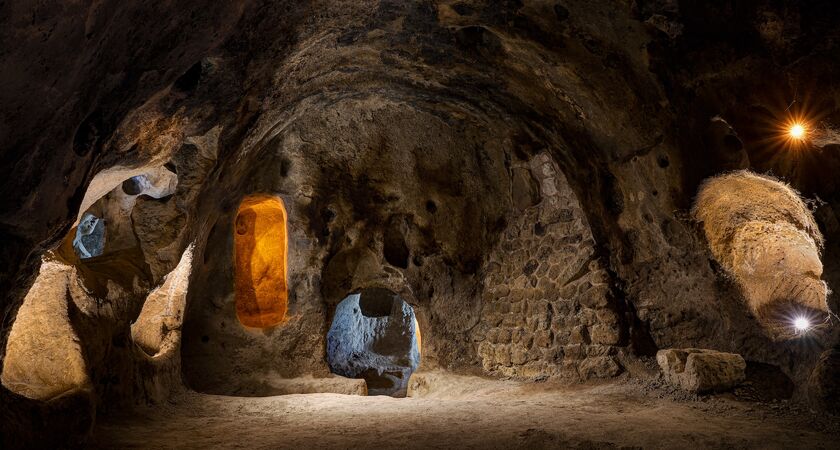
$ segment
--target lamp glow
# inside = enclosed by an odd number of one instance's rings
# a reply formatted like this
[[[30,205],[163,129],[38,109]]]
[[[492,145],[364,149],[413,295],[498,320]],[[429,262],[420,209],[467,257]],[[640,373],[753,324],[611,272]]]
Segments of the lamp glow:
[[[801,332],[806,330],[811,327],[810,326],[810,322],[807,318],[801,317],[799,317],[794,320],[794,327],[797,331]]]
[[[800,123],[795,123],[791,125],[789,130],[789,134],[792,138],[800,140],[804,138],[806,130],[804,126]]]

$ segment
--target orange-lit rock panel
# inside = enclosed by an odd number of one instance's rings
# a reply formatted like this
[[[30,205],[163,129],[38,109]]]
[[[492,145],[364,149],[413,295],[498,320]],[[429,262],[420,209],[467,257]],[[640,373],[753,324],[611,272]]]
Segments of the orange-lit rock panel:
[[[286,214],[282,201],[275,197],[259,195],[248,197],[242,201],[235,222],[235,292],[237,316],[241,323],[247,327],[264,328],[274,326],[282,322],[286,314],[288,301],[286,259],[287,251]]]
[[[418,351],[418,353],[422,353],[422,340],[418,322],[415,316],[414,322],[416,342],[416,344]]]

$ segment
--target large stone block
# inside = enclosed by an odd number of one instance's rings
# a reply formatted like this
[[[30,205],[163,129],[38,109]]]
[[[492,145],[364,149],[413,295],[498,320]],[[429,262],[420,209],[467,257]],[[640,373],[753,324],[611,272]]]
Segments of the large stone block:
[[[515,365],[521,365],[527,362],[527,355],[528,349],[527,349],[520,345],[515,345],[517,346],[513,346],[511,353],[511,363]]]
[[[746,363],[740,355],[703,349],[688,348],[686,349],[674,349],[660,350],[657,354],[657,361],[667,382],[690,392],[703,393],[728,390],[745,380]]]
[[[608,294],[608,287],[605,285],[596,285],[582,292],[577,299],[582,305],[588,308],[594,308],[594,309],[606,307],[609,303]]]
[[[592,343],[603,345],[617,345],[620,339],[620,335],[618,327],[601,324],[595,324],[590,328],[589,333]]]

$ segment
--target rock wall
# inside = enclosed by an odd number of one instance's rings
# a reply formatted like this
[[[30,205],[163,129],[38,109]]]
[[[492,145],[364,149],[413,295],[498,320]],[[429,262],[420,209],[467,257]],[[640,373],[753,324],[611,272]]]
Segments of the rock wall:
[[[608,273],[599,265],[592,233],[577,197],[557,165],[547,153],[540,153],[512,170],[534,183],[512,183],[512,197],[534,199],[517,205],[518,213],[502,234],[485,267],[482,320],[474,335],[484,370],[501,375],[537,378],[557,375],[576,378],[611,377],[622,371],[614,356],[625,331],[619,321],[614,300],[611,296]],[[528,186],[533,190],[528,196],[517,193],[518,186]]]
[[[32,399],[49,400],[70,391],[91,391],[91,382],[86,365],[85,350],[81,345],[81,340],[71,322],[71,291],[81,292],[73,267],[53,261],[46,261],[42,266],[37,282],[29,292],[19,313],[19,317],[11,332],[2,370],[2,382],[8,389]]]

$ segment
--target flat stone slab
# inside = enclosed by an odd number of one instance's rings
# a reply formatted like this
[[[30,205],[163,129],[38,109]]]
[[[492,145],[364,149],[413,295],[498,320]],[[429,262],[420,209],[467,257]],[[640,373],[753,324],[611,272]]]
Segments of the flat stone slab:
[[[459,375],[439,369],[412,373],[408,380],[407,397],[433,399],[473,399],[504,390],[513,390],[532,385],[526,382],[468,375]]]
[[[254,376],[241,379],[241,385],[239,389],[235,389],[236,394],[248,397],[265,397],[281,395],[304,394],[317,394],[322,393],[364,396],[368,395],[367,385],[364,379],[353,379],[335,375],[324,377],[314,377],[309,375],[292,378],[284,378],[274,374],[261,373]]]
[[[731,389],[745,380],[746,363],[741,355],[705,349],[687,348],[685,349],[669,349],[657,351],[657,361],[667,382],[684,390],[696,393],[721,392]]]
[[[286,379],[274,379],[270,383],[277,395],[302,394],[325,393],[366,396],[368,394],[365,379],[352,379],[338,376],[323,378],[302,377]]]

